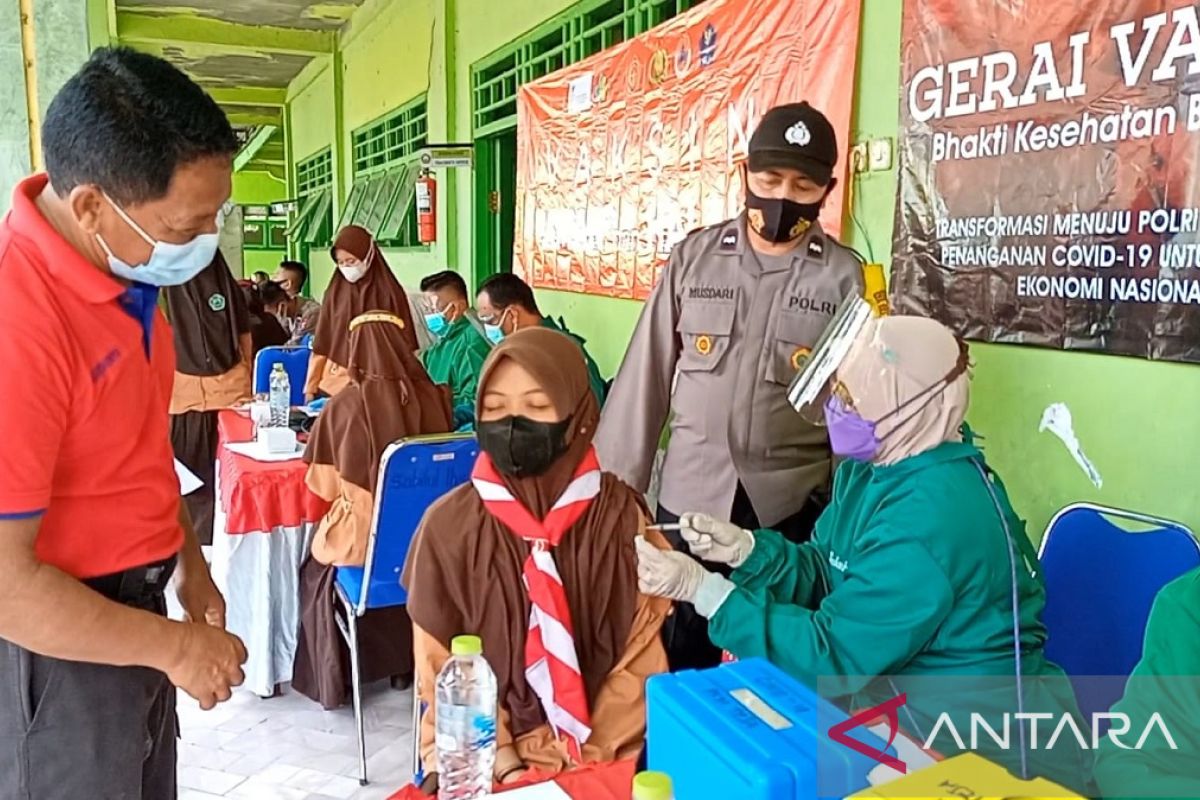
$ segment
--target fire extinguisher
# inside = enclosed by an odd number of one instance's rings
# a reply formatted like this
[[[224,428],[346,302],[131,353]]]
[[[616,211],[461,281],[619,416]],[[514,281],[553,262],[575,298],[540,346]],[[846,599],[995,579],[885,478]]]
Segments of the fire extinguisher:
[[[421,244],[426,245],[434,243],[437,238],[437,184],[435,179],[429,171],[425,170],[416,182],[415,195],[418,223],[418,237]]]

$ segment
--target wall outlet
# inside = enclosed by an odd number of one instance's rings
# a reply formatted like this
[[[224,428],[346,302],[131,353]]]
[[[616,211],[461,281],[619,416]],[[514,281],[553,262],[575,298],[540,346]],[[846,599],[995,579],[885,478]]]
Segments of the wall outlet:
[[[856,144],[851,148],[849,155],[850,174],[854,175],[867,172],[869,169],[869,142],[864,141]]]
[[[892,139],[887,137],[869,141],[869,158],[868,162],[870,171],[883,171],[891,169],[893,160],[892,145]]]

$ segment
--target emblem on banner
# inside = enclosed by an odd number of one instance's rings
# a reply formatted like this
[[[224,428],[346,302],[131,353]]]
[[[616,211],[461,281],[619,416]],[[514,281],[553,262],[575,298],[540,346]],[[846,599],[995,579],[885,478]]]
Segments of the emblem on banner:
[[[706,67],[710,65],[715,61],[717,52],[717,31],[714,25],[710,23],[705,28],[700,38],[699,55],[700,65]]]
[[[221,293],[215,293],[209,297],[208,302],[210,309],[215,312],[222,312],[226,307],[226,299]]]
[[[811,140],[811,134],[809,129],[803,121],[798,121],[786,130],[785,135],[785,139],[787,143],[802,147],[807,146]]]
[[[652,85],[660,85],[666,77],[668,72],[670,61],[670,57],[665,49],[660,48],[653,53],[649,66],[649,80]]]
[[[696,351],[703,356],[707,356],[712,352],[713,346],[713,340],[711,336],[705,334],[697,337],[695,343]]]
[[[592,91],[592,97],[593,103],[598,104],[602,103],[607,99],[608,91],[608,79],[606,75],[598,75],[595,80]]]
[[[637,91],[641,85],[641,67],[640,60],[635,57],[630,65],[627,75],[627,87],[629,91]]]
[[[677,78],[682,78],[686,76],[691,69],[693,62],[693,52],[689,40],[685,37],[680,40],[674,62],[674,68]]]

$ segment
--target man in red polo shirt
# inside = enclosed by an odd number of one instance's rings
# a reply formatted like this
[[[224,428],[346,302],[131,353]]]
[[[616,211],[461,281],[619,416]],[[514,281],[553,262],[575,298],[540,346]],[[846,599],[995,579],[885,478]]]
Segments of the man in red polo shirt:
[[[158,287],[183,283],[210,263],[216,248],[218,216],[231,191],[231,162],[238,143],[223,113],[203,91],[167,62],[127,50],[97,50],[50,104],[42,130],[46,174],[17,185],[11,211],[0,227],[0,799],[53,800],[84,797],[166,799],[176,797],[174,687],[180,687],[209,709],[241,682],[242,642],[224,630],[224,604],[211,580],[181,500],[169,438],[168,412],[175,362],[170,329],[157,307]],[[186,622],[166,620],[163,590],[173,573]]]

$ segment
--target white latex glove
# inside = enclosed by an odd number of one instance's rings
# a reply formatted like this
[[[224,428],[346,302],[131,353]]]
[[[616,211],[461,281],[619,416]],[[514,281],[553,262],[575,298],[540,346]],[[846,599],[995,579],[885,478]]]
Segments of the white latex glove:
[[[691,602],[707,572],[697,561],[685,554],[671,550],[660,550],[640,536],[635,539],[638,562],[638,579],[640,592],[648,595],[663,597],[679,601]]]
[[[702,560],[730,565],[736,569],[750,556],[754,546],[754,538],[752,533],[730,523],[718,520],[706,514],[693,513],[683,515],[680,519],[680,535],[687,544],[692,553]]]

